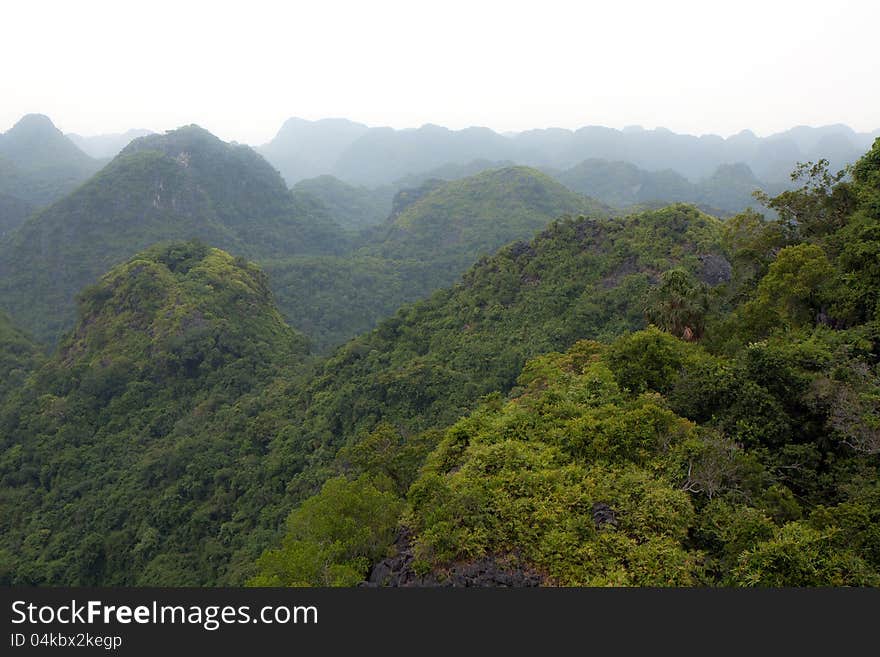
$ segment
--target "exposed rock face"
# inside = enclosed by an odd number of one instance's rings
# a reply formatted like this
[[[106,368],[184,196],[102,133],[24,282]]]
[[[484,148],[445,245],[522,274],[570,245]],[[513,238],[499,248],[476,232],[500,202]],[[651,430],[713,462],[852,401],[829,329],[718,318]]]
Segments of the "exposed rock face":
[[[510,255],[514,258],[518,258],[523,255],[529,258],[534,257],[535,251],[529,242],[521,240],[512,244],[509,248]]]
[[[455,563],[442,570],[432,571],[425,575],[420,575],[413,570],[412,565],[414,558],[411,535],[406,531],[401,531],[395,543],[397,551],[395,556],[387,558],[374,565],[367,579],[361,586],[372,587],[386,586],[397,587],[429,587],[440,586],[463,587],[530,587],[539,586],[545,583],[545,577],[522,566],[514,556],[488,556],[474,561]]]
[[[700,277],[703,282],[709,285],[717,285],[723,283],[729,282],[731,278],[732,266],[724,257],[714,254],[706,254],[699,257],[702,267],[702,271]]]
[[[592,514],[595,525],[597,529],[601,529],[606,525],[616,528],[618,524],[615,511],[606,503],[598,502],[592,505]]]

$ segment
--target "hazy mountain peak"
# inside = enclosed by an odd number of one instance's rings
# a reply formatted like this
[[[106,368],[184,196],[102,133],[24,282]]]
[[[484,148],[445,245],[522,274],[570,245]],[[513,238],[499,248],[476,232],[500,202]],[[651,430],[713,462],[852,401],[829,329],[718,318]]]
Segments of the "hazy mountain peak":
[[[0,153],[16,165],[24,169],[39,168],[49,166],[81,165],[92,160],[83,152],[58,129],[47,115],[40,114],[26,114],[0,139]]]
[[[365,125],[343,118],[326,118],[312,121],[298,117],[290,117],[284,121],[272,141],[263,147],[268,148],[288,140],[294,140],[298,141],[310,138],[312,134],[316,133],[333,137],[337,135],[358,135],[369,128]]]
[[[49,117],[43,114],[35,113],[23,115],[6,134],[8,135],[17,133],[21,134],[32,133],[38,133],[47,131],[61,134]]]
[[[0,136],[0,193],[9,194],[32,203],[43,204],[50,202],[73,190],[100,167],[100,163],[87,155],[69,139],[63,135],[47,116],[40,114],[28,114],[23,117],[8,131]]]

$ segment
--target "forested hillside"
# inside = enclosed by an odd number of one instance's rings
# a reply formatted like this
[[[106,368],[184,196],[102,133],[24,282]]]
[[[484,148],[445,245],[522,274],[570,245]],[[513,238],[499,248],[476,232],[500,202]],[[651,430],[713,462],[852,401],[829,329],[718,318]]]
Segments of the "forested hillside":
[[[28,202],[13,196],[0,193],[0,239],[23,223],[28,216],[34,211],[35,206]]]
[[[350,185],[330,175],[324,175],[314,178],[300,181],[292,187],[292,191],[312,195],[325,207],[332,218],[342,227],[349,230],[359,230],[382,223],[388,217],[396,189],[390,186],[371,189]]]
[[[0,579],[5,582],[40,584],[206,584],[224,581],[233,552],[252,539],[249,531],[264,513],[272,516],[265,504],[265,444],[259,439],[234,432],[243,420],[239,404],[283,368],[292,371],[306,358],[306,338],[286,326],[273,304],[265,276],[250,263],[194,242],[150,248],[109,272],[79,296],[79,322],[51,358],[41,366],[31,357],[29,367],[37,367],[19,390],[10,392],[0,414],[0,505],[3,509],[0,554]],[[15,344],[3,327],[3,367],[8,370],[8,353],[26,357],[26,343],[19,338]]]
[[[413,301],[453,282],[477,258],[513,240],[528,238],[562,214],[608,213],[605,207],[570,191],[535,170],[521,168],[498,169],[448,183],[433,178],[416,188],[370,190],[352,187],[330,177],[303,182],[290,191],[268,163],[248,147],[225,143],[195,125],[134,140],[108,165],[76,191],[25,221],[21,214],[30,206],[12,203],[8,212],[10,228],[0,239],[0,305],[41,342],[52,344],[74,323],[74,294],[109,268],[154,242],[197,238],[255,260],[265,267],[283,314],[293,326],[308,333],[316,349],[326,351],[371,328],[406,302]]]
[[[404,303],[415,301],[452,282],[476,259],[513,240],[528,238],[560,215],[599,215],[660,207],[674,201],[691,202],[710,214],[726,216],[758,205],[752,193],[778,194],[785,186],[761,181],[746,164],[724,164],[696,183],[672,170],[650,171],[626,162],[590,159],[566,170],[546,168],[546,174],[497,159],[454,160],[477,152],[480,143],[519,143],[518,155],[544,162],[534,154],[550,148],[557,163],[573,137],[567,133],[545,143],[538,132],[481,141],[486,131],[456,133],[437,128],[407,137],[436,151],[423,163],[416,155],[401,178],[374,188],[352,185],[328,175],[298,182],[289,193],[272,167],[247,147],[224,143],[195,126],[134,140],[101,173],[24,225],[36,207],[14,196],[0,196],[0,305],[42,343],[53,344],[74,322],[73,295],[103,272],[156,241],[197,238],[253,259],[266,269],[284,317],[311,337],[314,348],[323,353],[372,328]],[[312,158],[323,167],[371,129],[342,121],[314,123],[289,121],[275,145],[263,153],[286,153],[298,143],[297,158]],[[42,135],[25,161],[63,162],[88,159],[44,117],[25,117],[10,134],[12,145],[25,143],[21,134]],[[815,148],[841,131],[798,131],[798,150]],[[583,143],[603,154],[611,146],[588,129]],[[757,155],[731,137],[724,157]],[[5,173],[0,161],[0,183],[20,187],[15,167]],[[644,138],[630,130],[621,144]],[[670,137],[670,147],[691,142]],[[606,205],[582,198],[571,191],[598,199]],[[392,131],[375,139],[396,139]]]
[[[394,421],[409,436],[422,429],[451,422],[489,391],[509,389],[525,359],[592,334],[612,335],[643,324],[639,296],[659,270],[678,265],[715,280],[700,258],[719,252],[720,222],[684,206],[624,220],[570,220],[555,224],[531,243],[517,243],[475,266],[459,284],[405,310],[327,359],[302,368],[302,341],[289,357],[276,343],[277,316],[258,302],[236,281],[261,277],[221,254],[196,245],[157,248],[116,269],[81,296],[79,325],[52,359],[32,376],[22,395],[8,398],[2,415],[5,460],[2,495],[18,510],[4,530],[10,581],[105,583],[241,583],[252,573],[258,554],[275,540],[285,514],[333,473],[335,451],[385,421]],[[77,524],[51,542],[32,535],[62,508],[112,524],[120,508],[157,495],[161,502],[146,507],[104,542]],[[58,469],[68,440],[82,462],[96,461],[99,470],[113,463],[113,475],[98,478],[98,470]],[[415,440],[411,468],[432,442]],[[140,554],[141,529],[148,532],[150,549]],[[124,555],[111,565],[103,564],[101,554]],[[228,357],[226,343],[251,345],[247,353],[237,346]],[[250,309],[224,301],[243,297]],[[60,556],[61,544],[81,546]],[[176,502],[169,491],[189,491]],[[91,490],[71,500],[70,491]],[[117,499],[110,510],[100,500]],[[82,571],[77,558],[93,564]]]
[[[324,351],[374,327],[404,303],[414,301],[454,282],[479,256],[491,254],[501,246],[515,240],[527,239],[559,217],[584,215],[605,216],[611,212],[607,207],[573,192],[534,169],[515,167],[492,170],[449,182],[432,178],[415,188],[401,189],[395,196],[386,221],[363,231],[351,241],[351,251],[344,256],[317,257],[305,256],[263,261],[283,312],[295,327],[313,337],[317,349]]]
[[[801,166],[791,190],[757,196],[772,219],[750,210],[722,220],[685,204],[620,216],[530,168],[501,168],[452,182],[434,180],[396,195],[388,220],[357,235],[341,229],[315,194],[290,191],[258,154],[191,127],[135,141],[97,176],[69,197],[29,219],[3,242],[0,283],[13,315],[0,317],[0,582],[10,584],[153,585],[558,585],[880,585],[878,306],[877,254],[880,219],[880,139],[849,173],[834,174],[825,162]],[[48,356],[18,325],[62,328],[65,298],[79,280],[76,321]],[[314,336],[343,335],[365,318],[379,324],[325,356],[309,355]],[[404,295],[425,293],[437,291],[381,320]],[[748,172],[734,170],[717,178],[746,180]],[[124,257],[125,248],[143,241],[145,251]],[[241,256],[264,261],[267,275]],[[103,261],[110,272],[90,274]]]
[[[829,174],[823,163],[800,169],[802,188],[764,201],[779,215],[773,222],[747,212],[724,224],[724,241],[733,265],[731,276],[711,292],[684,268],[667,268],[640,297],[650,328],[603,342],[566,340],[572,348],[534,358],[522,369],[512,393],[489,395],[476,410],[438,432],[446,420],[431,403],[412,410],[426,431],[413,438],[400,414],[347,444],[336,454],[334,477],[290,515],[284,540],[261,557],[254,585],[352,585],[367,580],[374,585],[665,585],[803,586],[880,585],[880,547],[877,337],[878,283],[875,264],[880,220],[880,139],[853,169],[851,181]],[[412,387],[401,398],[421,399]],[[363,418],[371,409],[359,409],[351,418]]]
[[[194,125],[160,135],[154,135],[135,140],[98,174],[73,193],[38,214],[0,241],[0,306],[12,314],[21,325],[43,341],[52,342],[74,323],[74,295],[114,265],[158,241],[197,238],[250,257],[298,253],[333,253],[343,250],[339,229],[313,200],[290,194],[277,172],[248,147],[227,144]]]
[[[21,386],[25,379],[39,364],[43,355],[38,345],[13,324],[8,316],[0,311],[0,401],[12,394]]]

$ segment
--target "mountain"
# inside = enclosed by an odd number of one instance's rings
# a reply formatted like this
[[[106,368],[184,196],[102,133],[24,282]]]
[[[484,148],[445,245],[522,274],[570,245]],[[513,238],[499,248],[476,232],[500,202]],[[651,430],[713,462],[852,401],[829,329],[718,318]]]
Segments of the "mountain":
[[[368,131],[367,126],[342,119],[326,119],[313,122],[298,118],[290,118],[282,126],[273,140],[257,149],[270,163],[278,169],[288,184],[292,185],[301,180],[331,173],[340,154],[357,139]]]
[[[39,340],[52,341],[73,324],[73,295],[109,268],[156,241],[198,238],[252,257],[302,253],[335,253],[342,248],[338,228],[312,200],[291,194],[276,171],[249,147],[225,143],[195,125],[163,134],[139,138],[127,146],[110,164],[76,191],[38,214],[0,242],[0,305]]]
[[[420,173],[451,163],[467,163],[478,159],[499,160],[511,160],[511,141],[487,128],[470,128],[455,131],[439,126],[428,124],[417,129],[396,131],[390,128],[372,128],[352,143],[337,157],[331,172],[342,180],[370,186],[386,184],[414,173]]]
[[[494,390],[509,390],[526,359],[543,352],[565,348],[581,338],[603,339],[644,325],[643,294],[665,269],[682,266],[705,280],[717,282],[709,270],[724,256],[721,244],[721,222],[687,205],[676,205],[623,218],[571,218],[553,222],[530,241],[517,241],[499,250],[495,255],[481,258],[454,286],[437,291],[429,298],[406,307],[374,329],[342,347],[327,360],[314,380],[313,399],[336,400],[321,415],[332,419],[327,435],[349,435],[382,417],[399,424],[422,428],[444,421],[453,421],[475,398]]]
[[[123,133],[104,134],[89,136],[83,136],[71,133],[65,135],[84,152],[95,159],[108,159],[114,157],[134,139],[152,134],[152,131],[143,129],[130,129]]]
[[[392,186],[371,189],[350,185],[330,175],[323,175],[315,178],[301,180],[292,187],[292,191],[312,195],[325,207],[334,221],[344,228],[350,230],[357,230],[382,223],[387,218],[395,192]]]
[[[293,185],[291,190],[308,194],[319,200],[335,221],[345,228],[357,230],[381,224],[392,213],[396,212],[393,202],[398,192],[422,188],[429,181],[450,181],[470,177],[491,169],[507,168],[513,166],[512,162],[504,161],[474,160],[465,164],[450,163],[416,174],[410,174],[387,185],[372,188],[350,185],[331,175],[324,175],[302,180]]]
[[[23,223],[26,218],[36,209],[34,205],[28,202],[11,195],[0,193],[0,239],[12,230],[16,228]]]
[[[0,136],[0,192],[12,195],[34,204],[44,205],[70,192],[100,168],[100,163],[83,152],[57,129],[47,116],[35,114],[29,114],[20,119],[10,130]]]
[[[694,186],[687,179],[671,170],[650,172],[626,162],[615,162],[599,159],[589,159],[565,171],[550,173],[553,177],[570,189],[616,207],[624,207],[652,201],[685,202],[694,200]]]
[[[276,431],[289,426],[288,445],[312,445],[312,456],[307,466],[290,482],[289,489],[296,496],[316,495],[322,482],[355,464],[371,464],[391,478],[396,494],[404,493],[442,434],[431,429],[451,424],[475,406],[481,397],[495,391],[507,392],[514,386],[526,360],[544,352],[564,349],[582,338],[607,339],[644,326],[645,296],[669,268],[683,267],[695,277],[717,285],[725,279],[716,272],[724,259],[721,244],[721,222],[683,204],[659,211],[612,219],[571,219],[555,222],[531,241],[511,244],[473,266],[455,286],[438,291],[427,299],[405,307],[374,330],[348,343],[322,362],[302,384],[288,384],[279,399],[300,400],[283,406],[269,400],[254,422],[274,422]],[[289,584],[292,580],[276,577],[271,563],[262,563],[257,584]],[[315,499],[312,507],[332,519],[338,511]],[[333,488],[334,494],[360,495],[356,481],[350,491]],[[329,584],[323,577],[293,581]],[[367,528],[373,513],[362,520]]]
[[[439,266],[450,268],[455,276],[479,255],[491,253],[506,242],[527,237],[563,215],[606,214],[607,208],[583,196],[571,192],[539,171],[524,166],[487,171],[471,177],[438,185],[428,182],[425,194],[415,190],[416,201],[402,207],[399,199],[395,203],[398,207],[383,230],[381,239],[363,249],[389,257],[405,256],[425,262],[431,260]]]
[[[702,180],[695,186],[694,195],[694,200],[704,205],[718,208],[730,214],[741,212],[747,208],[762,209],[757,201],[753,198],[752,193],[758,190],[773,193],[783,190],[779,185],[769,185],[760,181],[746,164],[742,163],[721,165],[713,172],[712,176]]]
[[[292,185],[300,179],[329,174],[350,184],[379,187],[406,180],[405,185],[418,184],[412,177],[447,177],[425,174],[440,167],[465,165],[478,159],[555,170],[569,169],[586,160],[600,159],[628,163],[649,172],[670,170],[694,183],[709,177],[722,165],[744,163],[764,182],[787,183],[788,175],[798,162],[830,155],[835,166],[853,162],[871,145],[873,133],[857,133],[843,125],[812,127],[801,126],[762,139],[747,129],[729,137],[679,134],[663,128],[645,129],[634,125],[621,130],[598,126],[586,126],[576,130],[553,128],[501,134],[486,128],[455,130],[429,124],[417,129],[372,128],[340,119],[314,122],[292,119],[284,125],[275,139],[259,149]],[[834,150],[823,153],[819,147],[824,138]]]
[[[266,276],[255,265],[198,241],[158,244],[126,259],[78,293],[78,321],[46,360],[23,333],[0,316],[0,362],[15,382],[0,398],[0,585],[411,585],[880,586],[880,545],[878,311],[880,307],[880,139],[841,182],[786,191],[767,201],[777,219],[747,212],[722,221],[684,203],[633,215],[554,219],[532,239],[509,243],[473,264],[456,283],[400,310],[325,358],[309,358],[307,338],[283,323]],[[481,235],[520,225],[518,204],[557,208],[559,197],[592,203],[527,168],[484,172],[485,183],[435,181],[399,198],[384,228],[400,248],[420,253],[418,234],[436,231],[433,195],[444,194],[457,211],[443,221]],[[224,199],[210,226],[232,234],[251,197],[200,186],[201,149],[188,147],[171,159],[177,180],[192,175],[207,199]],[[367,250],[383,247],[382,235],[368,230],[353,262],[394,262]],[[752,183],[751,170],[735,165],[719,177]],[[177,135],[136,156],[166,157]],[[208,140],[214,163],[237,159]],[[407,278],[434,266],[413,256]],[[487,211],[494,206],[514,216],[510,222]],[[13,233],[20,236],[43,215],[36,215]]]
[[[302,476],[291,491],[313,492],[287,519],[284,537],[260,557],[251,584],[261,586],[537,586],[714,586],[767,587],[880,586],[880,516],[877,346],[880,143],[878,139],[845,182],[786,191],[769,201],[780,217],[768,221],[750,211],[722,223],[683,205],[609,222],[582,220],[557,223],[531,243],[508,247],[470,271],[459,285],[410,308],[334,354],[308,383],[310,408],[296,430],[332,458],[323,468]],[[473,404],[487,381],[499,391]],[[520,366],[530,348],[545,350]],[[639,316],[654,325],[634,332]]]
[[[30,114],[23,117],[8,131],[0,137],[0,155],[25,171],[57,168],[87,169],[96,165],[92,159],[82,151],[58,130],[46,115]]]
[[[613,351],[624,339],[607,348],[595,341],[580,342],[564,354],[551,353],[528,362],[519,377],[517,391],[507,399],[496,396],[445,430],[410,490],[412,509],[393,549],[397,554],[378,563],[368,575],[373,585],[441,585],[681,586],[701,584],[703,554],[693,546],[688,530],[696,514],[690,493],[675,485],[679,468],[686,468],[687,450],[703,443],[695,425],[664,407],[659,399],[627,390],[614,379],[620,368]],[[647,346],[666,337],[657,330],[633,336]]]
[[[548,171],[547,173],[572,190],[581,193],[618,208],[680,202],[689,202],[721,215],[732,215],[749,208],[760,208],[751,194],[758,189],[772,194],[783,190],[780,184],[768,184],[758,179],[747,165],[742,163],[720,165],[710,176],[693,183],[672,170],[658,171],[647,171],[625,162],[611,162],[599,159],[590,159],[564,171]]]
[[[387,221],[364,232],[347,256],[281,258],[264,261],[283,313],[295,327],[313,337],[317,348],[323,351],[374,327],[378,321],[392,314],[402,303],[413,301],[454,282],[478,257],[492,253],[501,246],[517,239],[527,239],[563,215],[607,215],[607,207],[570,191],[537,170],[519,167],[488,171],[456,181],[429,180],[417,189],[403,189],[396,194]]]
[[[243,518],[250,525],[266,512],[260,491],[269,468],[258,466],[266,447],[259,438],[230,440],[210,427],[217,417],[235,425],[245,419],[236,406],[284,367],[301,363],[307,352],[306,339],[287,326],[274,306],[265,276],[255,266],[220,250],[192,242],[151,248],[110,271],[79,297],[78,323],[53,356],[25,382],[19,396],[0,413],[0,497],[4,511],[0,516],[0,581],[31,584],[88,583],[195,585],[220,581],[234,551],[248,540],[248,531],[235,531],[232,543],[226,533]]]

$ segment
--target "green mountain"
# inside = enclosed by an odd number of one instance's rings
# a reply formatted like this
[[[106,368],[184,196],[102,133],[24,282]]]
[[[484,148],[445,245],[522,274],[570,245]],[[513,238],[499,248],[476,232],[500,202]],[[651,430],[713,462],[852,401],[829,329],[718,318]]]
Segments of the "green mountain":
[[[285,382],[265,403],[253,422],[279,437],[275,448],[281,450],[308,448],[308,458],[298,457],[305,466],[291,481],[287,489],[296,497],[309,494],[333,471],[329,464],[341,445],[358,445],[379,423],[388,422],[399,431],[393,441],[414,439],[419,431],[451,423],[472,407],[482,395],[511,389],[525,361],[549,350],[562,349],[583,338],[609,338],[645,325],[644,298],[662,271],[679,265],[712,285],[725,280],[718,273],[718,263],[725,263],[721,243],[721,222],[683,205],[621,219],[571,219],[555,222],[530,242],[516,242],[475,264],[455,286],[435,292],[432,297],[403,308],[372,331],[353,340],[322,361],[303,381]]]
[[[79,322],[52,357],[24,383],[22,392],[0,412],[0,526],[0,580],[6,583],[206,584],[221,581],[235,551],[252,538],[246,528],[268,513],[263,496],[271,493],[261,438],[237,434],[230,440],[220,428],[240,427],[248,412],[241,407],[248,395],[260,389],[283,367],[294,368],[307,354],[306,338],[286,326],[272,301],[266,278],[256,267],[225,252],[192,242],[153,247],[115,268],[79,296]]]
[[[432,190],[393,217],[379,243],[370,250],[387,257],[397,257],[401,254],[423,261],[430,259],[456,275],[479,255],[491,253],[506,242],[531,235],[555,219],[565,215],[606,213],[607,209],[594,201],[568,191],[563,186],[536,170],[522,166],[487,171],[465,179],[450,182]]]
[[[615,207],[624,207],[652,201],[676,201],[683,202],[692,201],[694,196],[693,185],[684,177],[671,170],[652,172],[643,170],[630,163],[618,161],[614,162],[598,159],[589,159],[569,169],[553,174],[553,177],[573,191],[590,196]]]
[[[787,383],[815,381],[823,376],[814,365],[798,362],[810,346],[772,341],[734,359],[713,358],[694,346],[655,329],[620,338],[609,346],[583,341],[564,354],[550,354],[530,362],[523,371],[516,394],[506,400],[496,397],[445,431],[407,495],[409,510],[396,555],[371,571],[374,584],[455,583],[588,586],[763,586],[880,585],[877,530],[880,525],[877,487],[860,479],[872,470],[870,460],[842,448],[819,447],[816,434],[787,437],[787,447],[772,446],[774,425],[745,427],[748,418],[758,422],[762,412],[756,402],[784,404],[799,392],[776,390],[765,370],[766,360],[784,359]],[[718,421],[696,422],[687,416],[696,385],[728,384],[717,403]],[[860,472],[825,474],[821,456],[832,455]],[[790,418],[783,410],[780,417],[767,412],[767,422]],[[274,555],[263,557],[264,568]]]
[[[311,385],[310,397],[328,404],[319,415],[331,421],[325,438],[351,435],[383,418],[419,429],[454,420],[481,395],[511,388],[526,359],[548,351],[565,348],[581,338],[604,339],[644,326],[644,296],[665,269],[684,266],[696,276],[714,284],[724,280],[713,269],[725,257],[721,244],[721,222],[687,205],[677,205],[658,211],[614,219],[577,218],[553,222],[531,241],[513,242],[490,257],[481,258],[454,286],[437,291],[427,299],[405,307],[374,330],[349,342],[326,360]]]
[[[639,296],[659,268],[680,264],[702,272],[699,256],[717,251],[719,222],[684,206],[624,220],[571,220],[555,223],[531,243],[516,243],[475,266],[458,285],[408,308],[314,367],[302,368],[303,340],[285,328],[269,300],[265,279],[243,261],[194,243],[152,249],[119,266],[80,296],[80,320],[49,362],[29,379],[21,396],[9,400],[0,414],[3,461],[0,470],[0,498],[11,513],[2,516],[5,581],[43,583],[165,584],[240,583],[252,574],[257,555],[276,541],[286,513],[332,473],[333,458],[340,445],[357,440],[384,419],[410,431],[452,421],[490,390],[510,388],[525,358],[586,335],[611,335],[643,323]],[[410,464],[434,444],[414,441]],[[62,515],[90,520],[61,523]],[[56,472],[48,481],[39,472]]]
[[[290,193],[276,171],[248,147],[225,143],[195,125],[164,134],[140,138],[128,145],[110,164],[76,191],[35,216],[0,243],[0,306],[12,314],[21,325],[45,342],[55,340],[74,322],[74,295],[106,270],[156,241],[198,238],[251,257],[301,253],[333,253],[342,248],[339,230],[312,199]]]
[[[306,338],[285,325],[273,303],[267,278],[244,260],[197,242],[157,245],[116,267],[79,295],[79,321],[48,360],[28,355],[28,340],[14,329],[2,329],[25,360],[10,367],[18,381],[0,400],[0,584],[251,585],[655,585],[808,586],[880,585],[880,395],[877,254],[880,250],[880,139],[844,179],[819,166],[800,169],[799,187],[765,199],[773,220],[748,211],[723,221],[683,204],[623,217],[571,217],[550,222],[533,240],[514,242],[477,261],[456,284],[407,307],[322,360],[308,360]],[[386,228],[397,238],[397,222],[451,184],[446,182],[400,200]],[[381,256],[356,255],[382,277]],[[401,238],[401,248],[422,248]]]
[[[329,175],[323,175],[313,178],[299,181],[292,187],[293,191],[314,196],[326,209],[335,222],[347,230],[358,230],[381,223],[387,218],[395,192],[392,186],[373,189],[352,186]]]
[[[401,304],[419,299],[442,287],[452,284],[478,257],[492,253],[501,246],[517,239],[528,239],[551,222],[565,215],[608,214],[604,206],[570,191],[538,171],[522,167],[486,171],[475,176],[451,182],[431,179],[417,188],[400,190],[395,196],[386,222],[364,231],[351,252],[343,257],[296,257],[264,261],[284,314],[294,326],[313,337],[317,348],[324,351],[374,327],[378,321],[392,314]]]
[[[634,217],[612,240],[592,222],[557,224],[551,228],[570,249],[549,260],[568,273],[525,306],[527,280],[512,264],[478,265],[453,292],[438,294],[338,352],[314,381],[312,401],[331,411],[313,415],[335,420],[323,426],[329,437],[353,436],[338,449],[321,488],[290,514],[284,538],[260,558],[252,585],[421,585],[880,586],[880,376],[877,353],[880,303],[876,257],[880,244],[880,143],[878,139],[845,180],[820,166],[800,170],[801,187],[766,200],[775,220],[746,211],[722,224],[681,207]],[[565,288],[587,278],[599,289],[617,286],[607,339],[579,341],[562,353],[550,344],[569,343],[585,328]],[[429,311],[466,289],[471,274],[496,274],[486,293],[495,303],[484,307],[489,324],[476,336],[487,348],[465,347],[478,303],[432,317]],[[550,351],[527,362],[513,383],[491,358],[537,343]],[[454,407],[490,380],[499,389],[464,416]],[[665,270],[639,291],[623,283],[651,266]],[[634,333],[620,323],[629,309],[656,325]],[[711,254],[695,255],[721,237],[732,269]],[[596,280],[585,252],[617,267]],[[497,319],[527,307],[529,320],[511,325]],[[522,255],[538,264],[542,235]],[[635,260],[616,260],[631,243]],[[613,304],[601,299],[594,311],[607,311]],[[662,215],[665,231],[649,230]],[[706,287],[726,269],[721,285]],[[560,332],[570,320],[576,332]],[[481,362],[490,365],[471,379]],[[412,345],[408,364],[403,345]]]
[[[456,285],[404,309],[373,331],[348,343],[319,365],[303,384],[287,387],[287,396],[300,400],[301,412],[286,416],[270,404],[257,416],[275,421],[289,443],[312,445],[310,463],[287,487],[296,496],[314,495],[290,518],[289,531],[294,532],[298,521],[319,512],[335,524],[341,509],[353,509],[357,499],[376,499],[382,508],[393,508],[414,480],[426,456],[443,436],[436,428],[448,426],[470,410],[487,394],[510,391],[527,360],[548,351],[563,349],[582,338],[607,339],[644,326],[646,297],[665,270],[681,266],[696,279],[719,283],[713,265],[723,260],[721,222],[685,205],[618,219],[571,219],[555,222],[530,242],[517,242],[478,262]],[[303,582],[314,584],[354,583],[368,575],[369,563],[335,577],[323,572],[308,574],[290,566],[301,558],[312,564],[337,563],[321,548],[296,542],[309,555],[287,552],[287,543],[299,535],[290,532],[280,553],[269,551],[261,561],[255,583],[276,585]],[[386,517],[378,507],[363,506],[366,515],[339,522],[363,523],[367,532],[374,518]],[[356,481],[366,467],[381,470],[385,483]],[[349,545],[352,535],[320,536],[322,546]],[[397,518],[393,518],[390,539],[374,538],[382,554],[368,557],[377,562],[394,537]],[[350,488],[332,477],[350,473]]]
[[[47,116],[35,114],[29,114],[20,119],[10,130],[0,136],[0,193],[10,194],[37,205],[44,205],[70,192],[100,168],[100,163],[83,152],[57,129]]]

